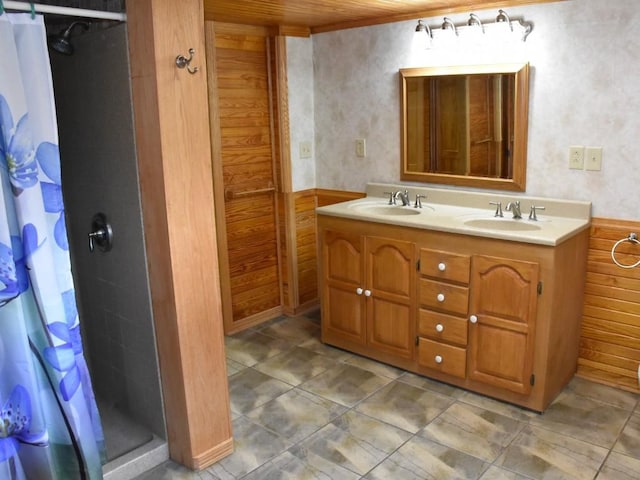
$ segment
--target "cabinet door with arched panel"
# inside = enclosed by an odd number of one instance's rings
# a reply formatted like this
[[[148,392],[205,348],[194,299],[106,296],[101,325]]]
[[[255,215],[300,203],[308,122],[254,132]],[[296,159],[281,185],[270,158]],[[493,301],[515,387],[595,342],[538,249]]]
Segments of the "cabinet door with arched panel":
[[[365,298],[363,253],[363,239],[361,234],[328,230],[323,233],[322,240],[322,268],[324,280],[322,284],[322,335],[323,341],[331,343],[346,341],[352,344],[361,345],[366,345]]]
[[[395,356],[411,359],[413,355],[415,320],[415,243],[377,237],[367,237],[365,241],[366,260],[365,264],[366,284],[372,293],[367,299],[367,321],[368,343],[371,347]]]
[[[472,257],[469,314],[469,332],[467,371],[468,378],[521,394],[529,394],[533,384],[533,365],[538,289],[539,267],[537,263],[486,256],[476,255]]]

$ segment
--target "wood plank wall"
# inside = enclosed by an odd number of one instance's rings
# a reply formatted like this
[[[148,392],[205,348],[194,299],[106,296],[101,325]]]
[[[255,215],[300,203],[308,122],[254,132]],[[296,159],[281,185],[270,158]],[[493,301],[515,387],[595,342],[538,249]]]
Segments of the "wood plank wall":
[[[317,232],[315,207],[327,205],[363,197],[364,193],[317,189],[309,189],[293,193],[295,216],[295,254],[298,283],[296,305],[295,311],[288,311],[289,314],[295,314],[319,306],[317,260]]]
[[[638,367],[640,363],[640,267],[627,269],[616,266],[611,257],[611,249],[617,241],[627,237],[632,232],[640,233],[640,222],[636,222],[601,218],[593,218],[591,227],[586,282],[583,320],[581,334],[578,376],[633,392],[640,392],[638,385]],[[624,242],[616,248],[616,258],[622,265],[632,265],[640,259],[640,246],[629,242]]]

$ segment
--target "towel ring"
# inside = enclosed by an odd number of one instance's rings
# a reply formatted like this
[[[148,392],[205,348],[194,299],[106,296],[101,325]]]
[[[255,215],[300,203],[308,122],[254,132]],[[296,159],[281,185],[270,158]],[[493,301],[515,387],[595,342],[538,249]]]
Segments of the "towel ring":
[[[618,241],[613,245],[611,252],[611,257],[614,263],[618,266],[622,268],[629,269],[634,268],[640,266],[640,260],[634,264],[628,265],[622,264],[616,260],[615,255],[615,251],[618,246],[622,243],[627,242],[627,241],[634,244],[640,245],[640,242],[636,233],[630,233],[629,236]]]

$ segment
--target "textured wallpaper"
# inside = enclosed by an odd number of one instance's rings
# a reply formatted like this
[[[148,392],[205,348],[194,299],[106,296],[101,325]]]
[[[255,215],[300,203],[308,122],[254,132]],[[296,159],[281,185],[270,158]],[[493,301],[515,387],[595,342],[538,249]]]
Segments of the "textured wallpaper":
[[[640,174],[636,140],[640,133],[640,11],[635,0],[569,0],[562,2],[510,8],[506,10],[512,19],[522,18],[535,25],[526,42],[515,48],[478,49],[447,47],[431,50],[416,50],[412,43],[415,20],[313,35],[310,39],[296,39],[288,43],[289,64],[302,65],[290,73],[289,86],[292,105],[309,98],[309,87],[313,84],[313,120],[308,118],[309,108],[291,107],[292,139],[307,138],[310,125],[314,134],[314,157],[303,162],[298,159],[297,144],[292,145],[296,189],[310,188],[314,175],[308,170],[315,166],[315,187],[363,191],[367,182],[399,182],[400,124],[398,70],[403,67],[526,60],[531,64],[527,195],[591,201],[595,216],[640,220]],[[603,166],[600,172],[568,169],[568,149],[570,145],[603,146]],[[355,138],[366,138],[367,156],[361,159],[355,155]],[[475,10],[482,21],[494,21],[497,10]],[[470,12],[450,16],[456,24],[465,24]],[[432,27],[439,27],[443,17],[422,19]],[[313,70],[302,62],[312,48]]]
[[[289,94],[289,114],[291,127],[290,136],[293,192],[316,187],[316,170],[314,137],[314,94],[312,44],[312,40],[308,38],[290,37],[287,40],[287,69]],[[310,142],[312,146],[311,158],[300,158],[300,142]]]

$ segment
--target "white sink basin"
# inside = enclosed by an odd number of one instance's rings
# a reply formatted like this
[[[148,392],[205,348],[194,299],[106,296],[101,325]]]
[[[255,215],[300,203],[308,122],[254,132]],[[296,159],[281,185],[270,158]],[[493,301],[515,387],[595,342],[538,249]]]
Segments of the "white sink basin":
[[[510,231],[534,231],[542,229],[540,225],[526,220],[518,220],[499,218],[483,218],[481,219],[477,218],[475,219],[471,219],[463,222],[465,226],[475,228],[491,230]]]
[[[426,210],[432,211],[433,207],[424,206],[421,208],[415,208],[411,206],[387,205],[377,202],[375,203],[363,203],[355,204],[350,207],[354,210],[361,213],[370,215],[389,216],[397,216],[402,217],[419,215]]]
[[[401,216],[416,215],[420,214],[421,210],[408,207],[404,207],[396,206],[390,205],[392,206],[372,206],[364,207],[357,210],[365,212],[364,211],[372,214],[381,215]]]

